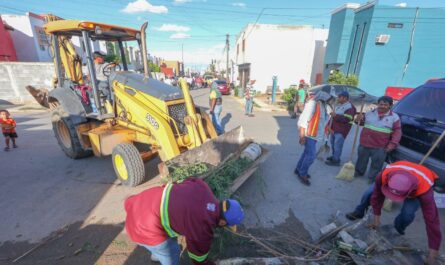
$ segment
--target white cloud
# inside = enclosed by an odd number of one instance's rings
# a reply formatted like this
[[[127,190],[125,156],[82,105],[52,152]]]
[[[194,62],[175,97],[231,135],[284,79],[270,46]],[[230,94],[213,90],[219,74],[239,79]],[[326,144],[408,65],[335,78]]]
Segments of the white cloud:
[[[171,34],[170,39],[185,39],[190,38],[190,35],[189,34],[181,33],[176,33],[172,35]]]
[[[404,7],[403,8],[407,7],[407,3],[401,2],[403,3],[399,3],[394,6],[400,7]]]
[[[232,3],[232,6],[244,8],[246,7],[246,4],[241,2],[234,2],[236,3]]]
[[[186,26],[184,26],[173,24],[163,24],[162,26],[156,29],[156,30],[160,31],[175,32],[186,32],[190,30],[190,28]]]
[[[141,13],[145,12],[156,13],[168,13],[168,8],[162,5],[156,6],[151,4],[146,0],[136,0],[136,1],[128,3],[128,4],[123,10],[122,8],[122,12],[127,13]]]

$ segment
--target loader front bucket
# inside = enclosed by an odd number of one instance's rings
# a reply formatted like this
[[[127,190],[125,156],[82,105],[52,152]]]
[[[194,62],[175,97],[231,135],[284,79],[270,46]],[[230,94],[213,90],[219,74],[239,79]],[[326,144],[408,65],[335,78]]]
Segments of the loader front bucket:
[[[38,89],[32,86],[28,85],[27,87],[26,85],[26,90],[31,94],[40,105],[46,108],[50,108],[48,100],[48,90],[44,88],[40,89]]]
[[[245,137],[243,127],[240,126],[215,138],[207,141],[200,146],[185,152],[166,162],[162,165],[161,172],[162,177],[168,179],[169,167],[181,167],[201,163],[207,164],[211,168],[222,167],[227,161],[239,159],[241,154],[246,147],[253,142],[253,140]],[[232,193],[236,190],[256,171],[260,164],[265,161],[268,155],[268,150],[262,147],[261,148],[261,155],[251,163],[249,167],[243,171],[233,183],[229,193]],[[205,173],[204,175],[197,177],[206,177]]]
[[[240,126],[215,138],[207,141],[200,146],[187,151],[172,159],[167,162],[168,165],[182,166],[199,163],[205,163],[214,166],[218,166],[223,161],[227,159],[228,157],[241,152],[243,148],[253,141],[244,137],[244,129]]]

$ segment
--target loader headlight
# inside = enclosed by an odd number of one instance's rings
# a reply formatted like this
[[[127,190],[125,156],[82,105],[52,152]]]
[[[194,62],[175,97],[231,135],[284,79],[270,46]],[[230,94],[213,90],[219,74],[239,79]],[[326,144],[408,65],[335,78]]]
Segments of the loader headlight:
[[[95,34],[97,35],[101,35],[103,33],[102,29],[98,26],[96,26],[95,29]]]

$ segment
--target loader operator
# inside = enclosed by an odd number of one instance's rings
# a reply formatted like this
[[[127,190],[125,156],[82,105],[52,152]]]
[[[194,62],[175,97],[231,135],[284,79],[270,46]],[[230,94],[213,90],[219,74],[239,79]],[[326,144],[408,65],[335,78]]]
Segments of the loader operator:
[[[110,64],[105,64],[105,56],[106,56],[103,52],[99,51],[95,51],[93,54],[95,71],[96,75],[96,78],[98,82],[98,88],[102,95],[108,99],[110,99],[109,84],[107,76],[105,76],[104,71],[104,69]],[[91,78],[87,67],[86,75],[87,75],[89,80],[91,80]]]
[[[442,238],[439,215],[434,198],[433,186],[434,182],[438,177],[435,172],[422,165],[406,161],[399,161],[388,165],[378,176],[374,184],[368,188],[363,195],[360,203],[353,212],[347,214],[346,217],[351,220],[362,219],[370,204],[372,206],[374,217],[374,221],[370,228],[376,229],[380,224],[380,216],[385,197],[396,202],[404,202],[400,214],[394,219],[394,227],[399,234],[404,235],[406,229],[412,222],[419,207],[422,209],[423,215],[425,222],[429,248],[429,255],[425,263],[428,265],[436,265],[438,253]]]
[[[128,236],[135,242],[150,251],[152,261],[159,261],[162,265],[179,264],[180,250],[176,237],[180,235],[185,236],[188,255],[195,264],[215,264],[207,258],[213,238],[214,228],[226,226],[237,226],[244,218],[244,213],[239,203],[235,200],[230,199],[222,201],[218,201],[207,184],[201,179],[190,177],[181,183],[155,187],[146,190],[125,200],[125,209],[127,213],[125,226]]]

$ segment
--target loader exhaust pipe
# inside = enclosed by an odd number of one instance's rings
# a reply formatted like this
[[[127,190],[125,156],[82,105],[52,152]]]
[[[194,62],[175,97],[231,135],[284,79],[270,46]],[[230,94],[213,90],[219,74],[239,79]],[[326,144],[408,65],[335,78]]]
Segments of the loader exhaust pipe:
[[[148,25],[148,22],[145,22],[141,27],[141,46],[142,58],[144,70],[144,76],[147,80],[150,76],[150,71],[148,63],[147,49],[146,42],[146,29]]]

